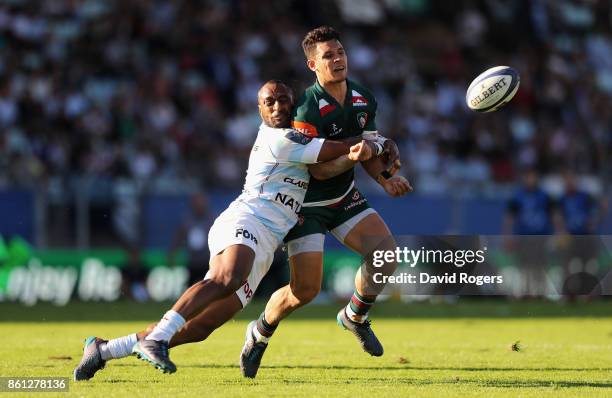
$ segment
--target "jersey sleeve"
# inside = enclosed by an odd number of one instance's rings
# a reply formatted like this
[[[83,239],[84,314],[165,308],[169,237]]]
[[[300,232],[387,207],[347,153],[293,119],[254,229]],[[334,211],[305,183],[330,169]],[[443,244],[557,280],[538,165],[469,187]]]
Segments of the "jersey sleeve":
[[[318,128],[319,121],[318,106],[311,93],[305,92],[298,102],[294,109],[291,123],[293,128],[308,137],[318,137],[321,133]]]
[[[291,162],[309,164],[316,163],[323,144],[325,140],[321,138],[315,138],[309,137],[297,131],[288,129],[284,135],[279,134],[278,138],[273,141],[270,145],[270,150],[277,161]]]

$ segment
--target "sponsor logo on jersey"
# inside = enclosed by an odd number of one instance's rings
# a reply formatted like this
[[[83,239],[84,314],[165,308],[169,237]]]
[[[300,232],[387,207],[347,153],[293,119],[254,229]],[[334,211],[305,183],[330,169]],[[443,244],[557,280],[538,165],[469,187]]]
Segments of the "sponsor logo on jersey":
[[[235,233],[235,237],[243,236],[246,239],[248,239],[252,241],[256,244],[258,244],[257,238],[251,233],[247,230],[242,228],[238,228]]]
[[[290,177],[285,177],[283,181],[291,184],[296,186],[300,188],[307,189],[308,185],[308,182],[299,180],[298,179],[294,179]]]
[[[277,193],[274,199],[275,201],[279,202],[285,206],[291,208],[297,215],[301,209],[301,204],[290,196],[286,194]]]
[[[337,126],[336,123],[332,123],[330,127],[331,127],[329,134],[330,138],[331,136],[335,136],[341,133],[343,129],[342,128]]]
[[[347,211],[357,206],[359,206],[367,202],[367,200],[365,197],[361,197],[360,193],[357,191],[352,195],[352,199],[351,203],[346,206],[344,206],[344,210]]]
[[[286,136],[284,137],[294,142],[299,144],[306,145],[311,142],[312,138],[300,132],[296,131],[291,131],[284,135]]]
[[[368,104],[368,100],[363,96],[361,94],[354,90],[352,90],[352,103],[354,107],[358,107],[367,106]]]
[[[309,123],[300,121],[294,121],[296,120],[292,121],[292,127],[304,135],[313,138],[311,137],[316,137],[318,136],[318,132],[315,126]]]
[[[357,121],[359,126],[363,129],[367,123],[368,118],[368,114],[365,112],[359,112],[356,117],[357,117]]]
[[[247,300],[251,298],[253,294],[253,290],[250,287],[248,282],[245,282],[243,286],[242,285],[242,289],[245,295],[245,297]]]
[[[319,101],[319,106],[320,116],[323,117],[337,108],[335,105],[329,104],[325,99],[321,98]]]

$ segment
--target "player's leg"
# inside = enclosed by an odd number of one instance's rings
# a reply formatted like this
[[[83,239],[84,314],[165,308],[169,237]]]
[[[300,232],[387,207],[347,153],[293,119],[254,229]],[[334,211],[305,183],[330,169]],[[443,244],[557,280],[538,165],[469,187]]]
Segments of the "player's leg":
[[[323,253],[318,251],[295,254],[289,257],[290,271],[291,275],[289,284],[277,290],[271,297],[267,303],[264,311],[257,320],[255,333],[257,338],[261,341],[267,342],[274,332],[281,320],[287,317],[295,310],[313,300],[319,292],[321,287],[323,271]]]
[[[240,287],[244,287],[247,300],[251,297],[256,286],[268,270],[273,259],[273,254],[283,239],[262,225],[252,214],[230,206],[215,222],[209,233],[209,246],[212,257],[210,264],[210,270],[205,280],[189,288],[146,338],[136,344],[133,349],[136,355],[164,372],[172,372],[177,369],[168,357],[168,343],[174,334],[184,325],[185,321],[194,317],[214,301],[230,295]],[[258,283],[250,284],[254,279]]]
[[[244,307],[237,294],[233,294],[225,298],[214,302],[203,311],[185,324],[171,339],[169,343],[169,348],[175,347],[181,345],[203,341],[208,338],[212,332],[234,317]],[[152,324],[147,329],[142,337],[144,339],[153,329],[156,324]]]
[[[345,237],[343,243],[348,247],[362,256],[366,262],[360,270],[356,273],[355,280],[356,291],[359,295],[367,300],[374,301],[385,285],[374,283],[369,272],[365,268],[371,267],[371,257],[374,250],[386,250],[395,251],[396,247],[396,242],[382,218],[376,213],[369,214],[356,224]],[[392,273],[396,270],[396,263],[392,262],[380,268],[381,272]],[[365,319],[368,314],[360,311],[354,315],[356,321],[360,320],[360,316]]]
[[[279,322],[298,308],[312,301],[318,294],[321,287],[323,272],[323,251],[314,251],[312,252],[293,253],[289,256],[290,274],[290,283],[276,291],[271,297],[266,305],[264,313],[260,319],[265,319],[266,323],[277,326]],[[319,237],[315,237],[316,240],[323,240],[323,234]],[[258,321],[258,329],[260,326]]]
[[[235,244],[226,248],[211,259],[211,269],[210,278],[196,283],[184,292],[172,308],[164,316],[145,338],[134,345],[133,350],[137,357],[151,364],[164,373],[172,373],[176,371],[176,367],[169,358],[168,351],[168,343],[177,331],[181,329],[187,320],[191,319],[208,307],[214,301],[227,297],[239,288],[250,272],[255,256],[255,250],[249,246],[241,244]]]
[[[368,312],[376,300],[384,285],[374,283],[372,279],[372,270],[371,255],[374,250],[395,250],[396,245],[391,233],[382,219],[377,213],[371,213],[356,224],[345,237],[343,241],[345,245],[363,256],[365,261],[355,275],[355,290],[348,304],[338,312],[338,324],[352,332],[358,339],[364,351],[374,356],[380,356],[384,353],[382,345],[372,330],[368,317]],[[396,269],[396,263],[385,264],[384,268],[375,270],[390,276]]]
[[[240,359],[241,369],[243,376],[252,378],[256,376],[261,360],[269,342],[279,323],[283,319],[296,309],[311,301],[319,292],[322,279],[322,252],[309,252],[298,254],[290,257],[291,279],[289,284],[279,289],[273,294],[268,302],[264,311],[257,320],[250,323],[247,328],[245,344]]]
[[[395,250],[396,244],[388,228],[380,216],[373,209],[369,208],[350,219],[331,232],[348,247],[358,253],[364,258],[364,262],[355,275],[355,290],[347,306],[340,310],[337,318],[340,325],[349,330],[357,337],[364,350],[375,357],[383,354],[383,348],[373,332],[367,319],[369,311],[385,285],[374,283],[372,279],[373,272],[371,256],[374,250]],[[377,268],[375,272],[381,272],[386,275],[391,275],[396,269],[396,262],[386,264],[381,268]]]
[[[158,324],[154,323],[141,332],[135,333],[106,341],[97,337],[90,337],[86,338],[82,360],[74,370],[74,381],[90,380],[98,370],[103,369],[109,360],[125,358],[132,355],[132,349],[136,342],[145,338],[154,328]],[[184,344],[193,343],[205,340],[211,333],[225,323],[243,308],[242,302],[236,293],[226,298],[214,302],[201,313],[186,323],[172,338],[169,343],[169,348]]]
[[[276,329],[280,321],[296,309],[314,299],[320,290],[322,278],[322,254],[326,227],[324,223],[329,210],[325,209],[303,208],[301,222],[292,229],[284,240],[288,242],[289,261],[291,269],[291,279],[289,284],[276,291],[268,302],[264,311],[257,320],[250,323],[247,329],[245,346],[241,355],[241,369],[245,377],[255,377],[260,365],[261,359],[269,341]]]

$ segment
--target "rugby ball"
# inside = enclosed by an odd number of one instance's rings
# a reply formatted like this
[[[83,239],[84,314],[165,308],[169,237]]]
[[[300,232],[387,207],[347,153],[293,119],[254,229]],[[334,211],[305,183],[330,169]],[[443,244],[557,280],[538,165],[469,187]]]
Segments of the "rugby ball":
[[[495,111],[503,106],[511,100],[518,90],[520,79],[518,72],[511,67],[505,66],[496,66],[485,71],[475,78],[467,89],[466,98],[467,106],[471,109],[478,112],[490,112]]]

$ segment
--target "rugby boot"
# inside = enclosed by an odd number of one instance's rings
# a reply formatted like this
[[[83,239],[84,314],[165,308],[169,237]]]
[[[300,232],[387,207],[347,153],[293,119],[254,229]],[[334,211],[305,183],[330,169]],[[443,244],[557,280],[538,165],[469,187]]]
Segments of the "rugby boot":
[[[256,327],[257,321],[253,321],[248,324],[246,335],[246,339],[240,357],[240,368],[244,377],[254,378],[257,373],[264,353],[268,345],[267,343],[257,341],[253,332],[254,328]]]
[[[344,308],[342,308],[337,315],[337,319],[338,325],[347,330],[351,331],[357,338],[364,351],[373,356],[382,356],[384,351],[382,346],[371,328],[370,320],[366,320],[362,323],[355,322],[349,319]]]
[[[140,359],[149,363],[159,370],[163,373],[172,373],[176,372],[176,365],[169,359],[168,348],[168,342],[144,339],[137,342],[132,349],[132,353],[136,355]]]
[[[99,348],[99,345],[108,341],[94,336],[90,336],[85,339],[82,358],[78,366],[73,370],[73,377],[74,381],[82,381],[91,379],[97,371],[102,369],[105,367],[106,361],[102,359]]]

